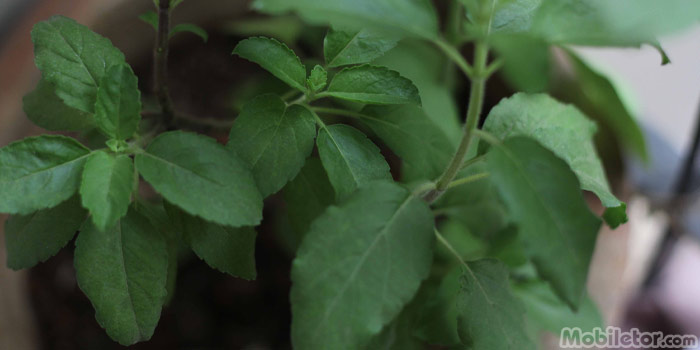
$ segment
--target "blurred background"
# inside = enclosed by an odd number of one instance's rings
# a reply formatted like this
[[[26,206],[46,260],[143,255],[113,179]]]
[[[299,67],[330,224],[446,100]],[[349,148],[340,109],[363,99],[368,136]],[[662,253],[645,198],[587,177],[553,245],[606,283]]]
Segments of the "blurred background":
[[[696,135],[700,98],[700,26],[659,39],[672,63],[661,66],[659,53],[651,46],[638,49],[609,49],[573,48],[591,73],[608,81],[623,105],[607,110],[593,98],[581,99],[588,91],[571,87],[592,83],[557,50],[552,51],[553,64],[550,91],[556,97],[576,104],[595,119],[596,113],[627,113],[636,119],[645,133],[650,161],[645,163],[638,156],[626,154],[617,144],[605,141],[606,130],[604,125],[598,145],[616,193],[628,203],[629,223],[613,231],[606,228],[600,233],[589,278],[589,291],[606,324],[672,334],[700,334],[700,233],[699,166],[688,160]],[[293,244],[276,234],[286,226],[283,201],[275,196],[266,201],[265,221],[260,229],[256,252],[259,279],[251,283],[216,272],[194,257],[182,256],[175,298],[165,310],[151,342],[135,345],[134,349],[287,349],[290,319],[288,300],[290,264]],[[169,71],[175,107],[187,114],[223,120],[236,114],[243,100],[257,91],[281,89],[280,84],[253,79],[263,74],[256,66],[231,57],[230,52],[240,39],[251,35],[275,36],[306,57],[316,57],[326,29],[308,27],[293,16],[266,18],[249,10],[249,1],[198,0],[184,2],[174,14],[174,22],[193,22],[208,30],[211,39],[205,44],[196,36],[182,35],[173,39]],[[151,52],[154,38],[153,29],[136,18],[153,7],[150,0],[0,0],[0,145],[45,131],[31,124],[22,111],[22,97],[36,86],[40,74],[34,65],[30,30],[34,24],[55,14],[70,16],[110,39],[123,52],[139,77],[142,92],[150,89]],[[119,349],[95,322],[93,309],[76,284],[72,262],[72,248],[27,271],[12,271],[5,267],[5,250],[0,239],[0,344],[0,350],[47,349]],[[487,109],[514,91],[507,80],[496,78],[488,87]],[[557,341],[553,335],[543,335],[542,341],[555,350]],[[207,133],[225,140],[226,133],[207,129]],[[457,88],[457,102],[465,95],[463,88]]]

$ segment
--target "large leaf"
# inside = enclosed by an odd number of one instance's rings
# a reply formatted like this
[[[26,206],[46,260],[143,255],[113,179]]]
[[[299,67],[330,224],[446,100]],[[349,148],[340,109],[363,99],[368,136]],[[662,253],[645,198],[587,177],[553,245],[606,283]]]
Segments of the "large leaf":
[[[32,40],[34,44],[35,61],[42,74],[43,78],[54,85],[56,95],[62,99],[67,106],[89,113],[94,113],[97,90],[100,80],[110,66],[125,63],[123,54],[112,45],[110,41],[71,19],[61,16],[53,16],[48,20],[37,23],[32,30]]]
[[[71,240],[87,217],[85,210],[81,207],[79,198],[75,196],[53,208],[38,211],[28,215],[13,215],[5,222],[5,243],[7,251],[7,267],[16,270],[32,267],[38,263],[46,260],[55,254]]]
[[[313,148],[315,133],[315,121],[310,111],[299,105],[294,105],[287,107],[283,100],[276,95],[269,94],[259,96],[247,103],[235,121],[230,133],[228,147],[249,164],[261,193],[265,197],[278,191],[291,179],[298,173]]]
[[[518,135],[528,136],[538,141],[567,162],[578,178],[582,189],[594,192],[607,209],[604,216],[610,226],[615,227],[627,221],[625,211],[626,205],[615,197],[611,192],[601,161],[596,153],[593,137],[597,129],[596,125],[578,110],[574,106],[563,104],[544,94],[530,94],[518,93],[509,98],[503,100],[491,110],[484,125],[484,129],[502,139]]]
[[[292,268],[292,341],[296,349],[361,349],[396,316],[417,291],[422,280],[428,275],[432,259],[433,233],[433,218],[426,204],[398,185],[387,182],[376,182],[361,189],[339,206],[332,206],[313,223],[298,252]]]
[[[0,212],[15,214],[28,214],[34,211],[55,206],[71,197],[79,187],[80,181],[80,175],[85,161],[90,151],[75,140],[67,137],[55,135],[51,136],[46,135],[37,137],[31,137],[10,144],[0,149]]]
[[[35,90],[26,95],[23,99],[23,109],[29,119],[35,124],[45,129],[53,131],[85,131],[94,128],[95,124],[94,120],[90,114],[68,106],[56,95],[54,85],[42,78]]]
[[[256,233],[253,227],[243,227],[233,228],[209,222],[179,211],[177,215],[180,215],[179,219],[182,224],[183,240],[191,247],[195,254],[213,268],[236,277],[252,280],[256,279],[255,256],[255,245]],[[173,215],[172,208],[168,208],[169,215]]]
[[[334,190],[319,159],[314,157],[308,159],[304,166],[294,179],[285,187],[283,191],[289,217],[290,224],[297,234],[301,235],[305,234],[308,230],[312,221],[316,219],[329,205],[333,204],[335,199]]]
[[[402,77],[398,72],[392,71],[386,68],[368,65],[362,65],[344,69],[334,76],[325,94],[333,97],[368,104],[420,104],[421,102],[418,90],[409,79]]]
[[[282,0],[256,0],[253,5],[256,9],[271,13],[280,13],[290,11],[295,11],[305,19],[314,23],[332,24],[336,28],[355,31],[370,28],[374,30],[386,32],[394,35],[407,36],[413,36],[434,39],[438,37],[438,24],[436,12],[428,0],[329,0],[320,2],[315,0],[298,0],[294,1]]]
[[[128,214],[115,225],[106,231],[99,230],[89,221],[77,237],[74,262],[78,284],[90,300],[96,311],[96,319],[113,339],[126,346],[142,341],[150,339],[159,320],[161,309],[166,296],[166,285],[168,262],[166,244],[161,234],[140,214],[131,208]]]
[[[262,214],[262,198],[256,186],[255,181],[246,163],[212,139],[198,134],[174,131],[162,134],[154,140],[145,151],[136,155],[136,167],[140,174],[166,199],[189,213],[220,224],[234,227],[259,224]]]
[[[324,127],[320,129],[317,141],[318,152],[324,167],[339,199],[345,198],[360,186],[377,179],[391,179],[390,169],[385,159],[379,152],[379,148],[360,131],[350,126],[342,124],[337,124]]]
[[[125,64],[110,67],[100,81],[100,85],[97,91],[97,100],[95,106],[95,119],[101,130],[114,139],[125,140],[129,138],[137,131],[141,117],[141,96],[138,87],[138,80],[129,66]]]
[[[133,162],[128,155],[115,155],[99,151],[94,153],[87,159],[83,173],[80,191],[83,206],[89,210],[93,221],[97,228],[104,231],[110,228],[122,217],[126,214],[130,203],[131,195],[134,189],[136,179]]]
[[[456,147],[452,145],[440,128],[417,106],[406,105],[389,107],[379,106],[368,106],[363,109],[361,121],[371,129],[380,138],[403,160],[402,179],[407,180],[428,179],[432,180],[439,176],[446,168]]]
[[[377,34],[367,30],[362,30],[355,32],[350,32],[330,29],[324,40],[324,55],[326,63],[330,67],[337,67],[345,65],[367,63],[381,56],[386,52],[393,48],[397,43],[396,39]]]
[[[541,277],[551,284],[559,297],[566,301],[572,309],[576,309],[583,294],[589,265],[601,221],[588,208],[583,198],[576,175],[570,170],[566,162],[532,139],[520,136],[507,139],[503,144],[492,148],[487,155],[487,165],[492,178],[509,209],[513,221],[518,227],[518,234],[526,252],[533,262]]]
[[[525,332],[524,316],[525,310],[520,302],[512,293],[509,285],[507,268],[497,260],[491,259],[484,259],[465,264],[458,300],[458,333],[463,342],[475,350],[498,350],[535,349],[535,345]]]
[[[233,53],[243,58],[256,63],[290,86],[302,91],[306,91],[305,87],[306,77],[306,69],[294,52],[285,45],[274,39],[262,37],[254,37],[242,41],[234,48]]]

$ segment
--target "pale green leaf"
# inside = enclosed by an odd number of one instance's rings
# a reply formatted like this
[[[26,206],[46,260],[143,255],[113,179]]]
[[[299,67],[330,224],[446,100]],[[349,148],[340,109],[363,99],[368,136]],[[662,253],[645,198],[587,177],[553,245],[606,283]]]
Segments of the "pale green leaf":
[[[301,91],[306,91],[305,87],[306,79],[306,70],[300,60],[293,51],[284,44],[274,39],[262,37],[256,37],[242,40],[234,49],[232,53],[259,65],[287,84]]]
[[[15,214],[28,214],[37,210],[52,207],[70,198],[78,189],[80,182],[80,175],[85,161],[90,151],[74,139],[57,135],[45,135],[37,137],[30,137],[10,144],[0,149],[0,212]]]
[[[5,222],[5,243],[7,251],[7,267],[16,270],[32,267],[38,263],[45,261],[55,254],[71,240],[87,217],[86,211],[81,207],[79,198],[75,196],[51,209],[44,209],[28,215],[13,215]]]
[[[178,33],[188,32],[198,36],[205,42],[209,41],[208,40],[208,35],[206,31],[202,28],[194,24],[188,23],[182,23],[173,27],[169,34],[170,39]]]
[[[307,80],[307,87],[311,90],[309,91],[315,92],[319,91],[325,87],[327,83],[327,71],[323,67],[319,65],[315,65],[311,72],[309,77]]]
[[[332,206],[321,216],[314,221],[299,250],[292,268],[292,341],[295,349],[361,349],[388,324],[397,316],[405,304],[412,299],[423,279],[427,277],[432,260],[433,234],[433,218],[427,205],[418,198],[411,196],[407,190],[393,183],[385,182],[376,182],[359,190],[339,206]]]
[[[525,331],[524,315],[525,309],[518,299],[514,296],[510,288],[507,268],[496,259],[484,259],[466,263],[462,276],[460,289],[457,302],[458,314],[458,333],[463,343],[469,345],[475,350],[517,350],[536,349],[535,345]]]
[[[95,122],[91,115],[82,111],[68,106],[55,94],[53,85],[42,78],[35,90],[26,95],[23,99],[23,109],[29,119],[36,125],[48,130],[55,131],[86,131],[95,127]]]
[[[386,32],[393,35],[406,36],[412,36],[433,39],[438,38],[438,25],[437,14],[430,1],[426,0],[328,0],[320,2],[315,0],[298,0],[294,1],[282,0],[256,0],[253,4],[254,8],[265,12],[277,14],[290,11],[296,12],[308,21],[315,23],[330,24],[339,29],[356,31],[368,28],[378,31]]]
[[[525,251],[537,268],[539,275],[550,283],[557,294],[573,309],[577,308],[584,291],[587,274],[597,235],[601,222],[590,210],[583,199],[578,180],[565,161],[559,158],[552,152],[535,141],[521,136],[508,138],[502,145],[491,147],[486,159],[491,179],[496,185],[509,210],[512,220],[518,227],[518,234]]]
[[[127,215],[106,231],[99,230],[89,220],[79,234],[76,243],[74,262],[78,284],[90,300],[96,311],[96,319],[111,338],[126,346],[142,341],[150,339],[159,320],[162,306],[166,296],[166,285],[168,262],[166,244],[161,234],[140,214],[131,208]]]
[[[231,130],[227,147],[249,164],[261,194],[265,197],[278,191],[299,172],[313,148],[316,129],[314,117],[309,110],[299,105],[286,106],[285,102],[278,96],[270,94],[265,94],[257,97],[247,103],[235,121]]]
[[[179,222],[184,241],[191,247],[195,254],[213,268],[236,277],[252,280],[256,279],[255,256],[255,243],[256,233],[253,227],[242,227],[234,228],[215,224],[187,214],[170,205],[166,205],[166,209],[171,220]]]
[[[392,71],[384,67],[373,66],[369,65],[362,65],[344,69],[335,75],[328,87],[326,95],[338,98],[368,104],[420,104],[421,100],[418,90],[409,79],[402,77],[398,72]]]
[[[355,32],[349,32],[330,29],[327,34],[324,40],[324,55],[326,64],[330,67],[337,67],[346,65],[368,63],[381,56],[386,52],[392,49],[398,43],[397,39],[378,34],[368,30],[362,30]]]
[[[403,160],[402,173],[402,180],[436,179],[446,168],[456,147],[451,143],[440,128],[426,115],[422,109],[414,105],[405,105],[403,106],[368,106],[363,109],[361,121],[366,125]]]
[[[32,40],[34,44],[35,60],[37,67],[41,70],[43,78],[54,85],[56,95],[62,99],[67,106],[89,113],[94,113],[97,90],[100,81],[109,67],[126,62],[123,55],[109,40],[93,32],[89,28],[63,16],[53,16],[48,20],[37,23],[32,30]]]
[[[328,206],[334,203],[335,197],[334,190],[319,159],[315,157],[306,160],[304,166],[294,179],[287,184],[283,191],[290,223],[296,234],[300,236],[306,234],[312,221],[316,219]]]
[[[530,94],[518,93],[509,98],[503,100],[490,111],[483,129],[502,139],[518,135],[528,136],[536,140],[566,161],[569,166],[576,174],[580,182],[582,189],[594,192],[600,199],[607,210],[606,218],[612,219],[608,223],[612,228],[627,221],[625,213],[626,205],[617,199],[611,192],[601,161],[596,152],[593,137],[597,130],[597,126],[574,106],[561,103],[545,94]]]
[[[197,134],[176,131],[161,134],[141,153],[137,154],[135,159],[138,172],[167,200],[189,213],[217,223],[234,227],[259,224],[262,216],[262,199],[255,184],[255,181],[245,162],[219,144],[213,139]]]
[[[93,222],[98,229],[104,231],[110,228],[122,217],[127,213],[131,198],[131,194],[134,189],[136,178],[132,159],[127,155],[116,155],[101,151],[92,154],[87,160],[83,171],[80,192],[83,206],[90,211]]]
[[[111,66],[100,80],[97,92],[97,100],[95,106],[95,119],[99,128],[109,136],[118,140],[125,140],[130,138],[137,131],[141,117],[141,95],[138,89],[138,80],[129,66],[125,64]]]
[[[318,135],[317,144],[319,155],[338,199],[343,199],[353,192],[360,186],[375,180],[386,179],[391,179],[390,169],[385,159],[379,152],[379,148],[360,131],[348,125],[337,124],[321,128]]]

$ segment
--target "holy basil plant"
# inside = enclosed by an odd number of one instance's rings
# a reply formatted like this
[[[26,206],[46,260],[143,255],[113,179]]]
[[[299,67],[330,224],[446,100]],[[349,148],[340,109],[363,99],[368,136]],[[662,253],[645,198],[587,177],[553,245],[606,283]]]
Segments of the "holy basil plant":
[[[126,346],[152,337],[162,309],[174,292],[179,247],[184,244],[211,267],[239,278],[255,279],[255,228],[263,219],[263,199],[281,193],[297,247],[291,273],[291,340],[295,349],[421,349],[428,345],[491,350],[536,348],[537,333],[569,327],[600,327],[601,319],[584,289],[597,234],[603,221],[613,228],[627,221],[624,203],[612,193],[593,139],[600,124],[607,127],[626,149],[645,157],[644,141],[606,77],[591,72],[573,51],[567,51],[588,94],[599,108],[595,122],[576,107],[547,95],[551,52],[571,45],[625,46],[656,45],[656,36],[697,21],[700,3],[683,1],[535,0],[451,0],[445,22],[440,24],[435,8],[428,0],[256,0],[253,8],[269,14],[293,12],[314,25],[329,25],[324,41],[317,43],[324,57],[300,57],[284,43],[269,37],[250,37],[233,48],[232,66],[242,59],[255,63],[291,89],[285,94],[264,93],[247,100],[232,124],[226,145],[201,133],[189,132],[168,93],[166,70],[169,37],[188,30],[206,39],[206,32],[190,23],[170,27],[170,11],[182,1],[159,1],[156,10],[140,17],[156,29],[154,60],[156,111],[145,112],[137,78],[123,55],[109,40],[68,18],[56,16],[36,24],[32,32],[36,61],[42,77],[36,89],[24,98],[24,111],[33,122],[48,130],[100,136],[94,149],[68,136],[46,135],[19,140],[0,149],[0,212],[12,214],[4,227],[9,268],[24,269],[46,260],[71,241],[75,242],[74,262],[78,285],[92,302],[97,321],[114,340]],[[498,73],[518,92],[484,113],[487,79]],[[581,191],[591,191],[605,208],[602,218],[592,212]],[[470,80],[469,97],[454,98],[458,73]],[[455,101],[467,101],[465,122],[458,117]],[[463,45],[473,48],[471,63],[460,54]],[[388,151],[399,157],[400,163],[385,160]]]

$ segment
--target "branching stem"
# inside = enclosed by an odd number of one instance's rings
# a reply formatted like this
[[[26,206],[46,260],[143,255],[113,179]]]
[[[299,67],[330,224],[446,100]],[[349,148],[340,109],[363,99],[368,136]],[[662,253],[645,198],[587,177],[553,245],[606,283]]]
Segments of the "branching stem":
[[[159,1],[158,14],[158,24],[154,54],[154,88],[161,110],[162,116],[164,123],[168,129],[172,128],[175,115],[167,81],[168,46],[170,27],[170,0]]]

